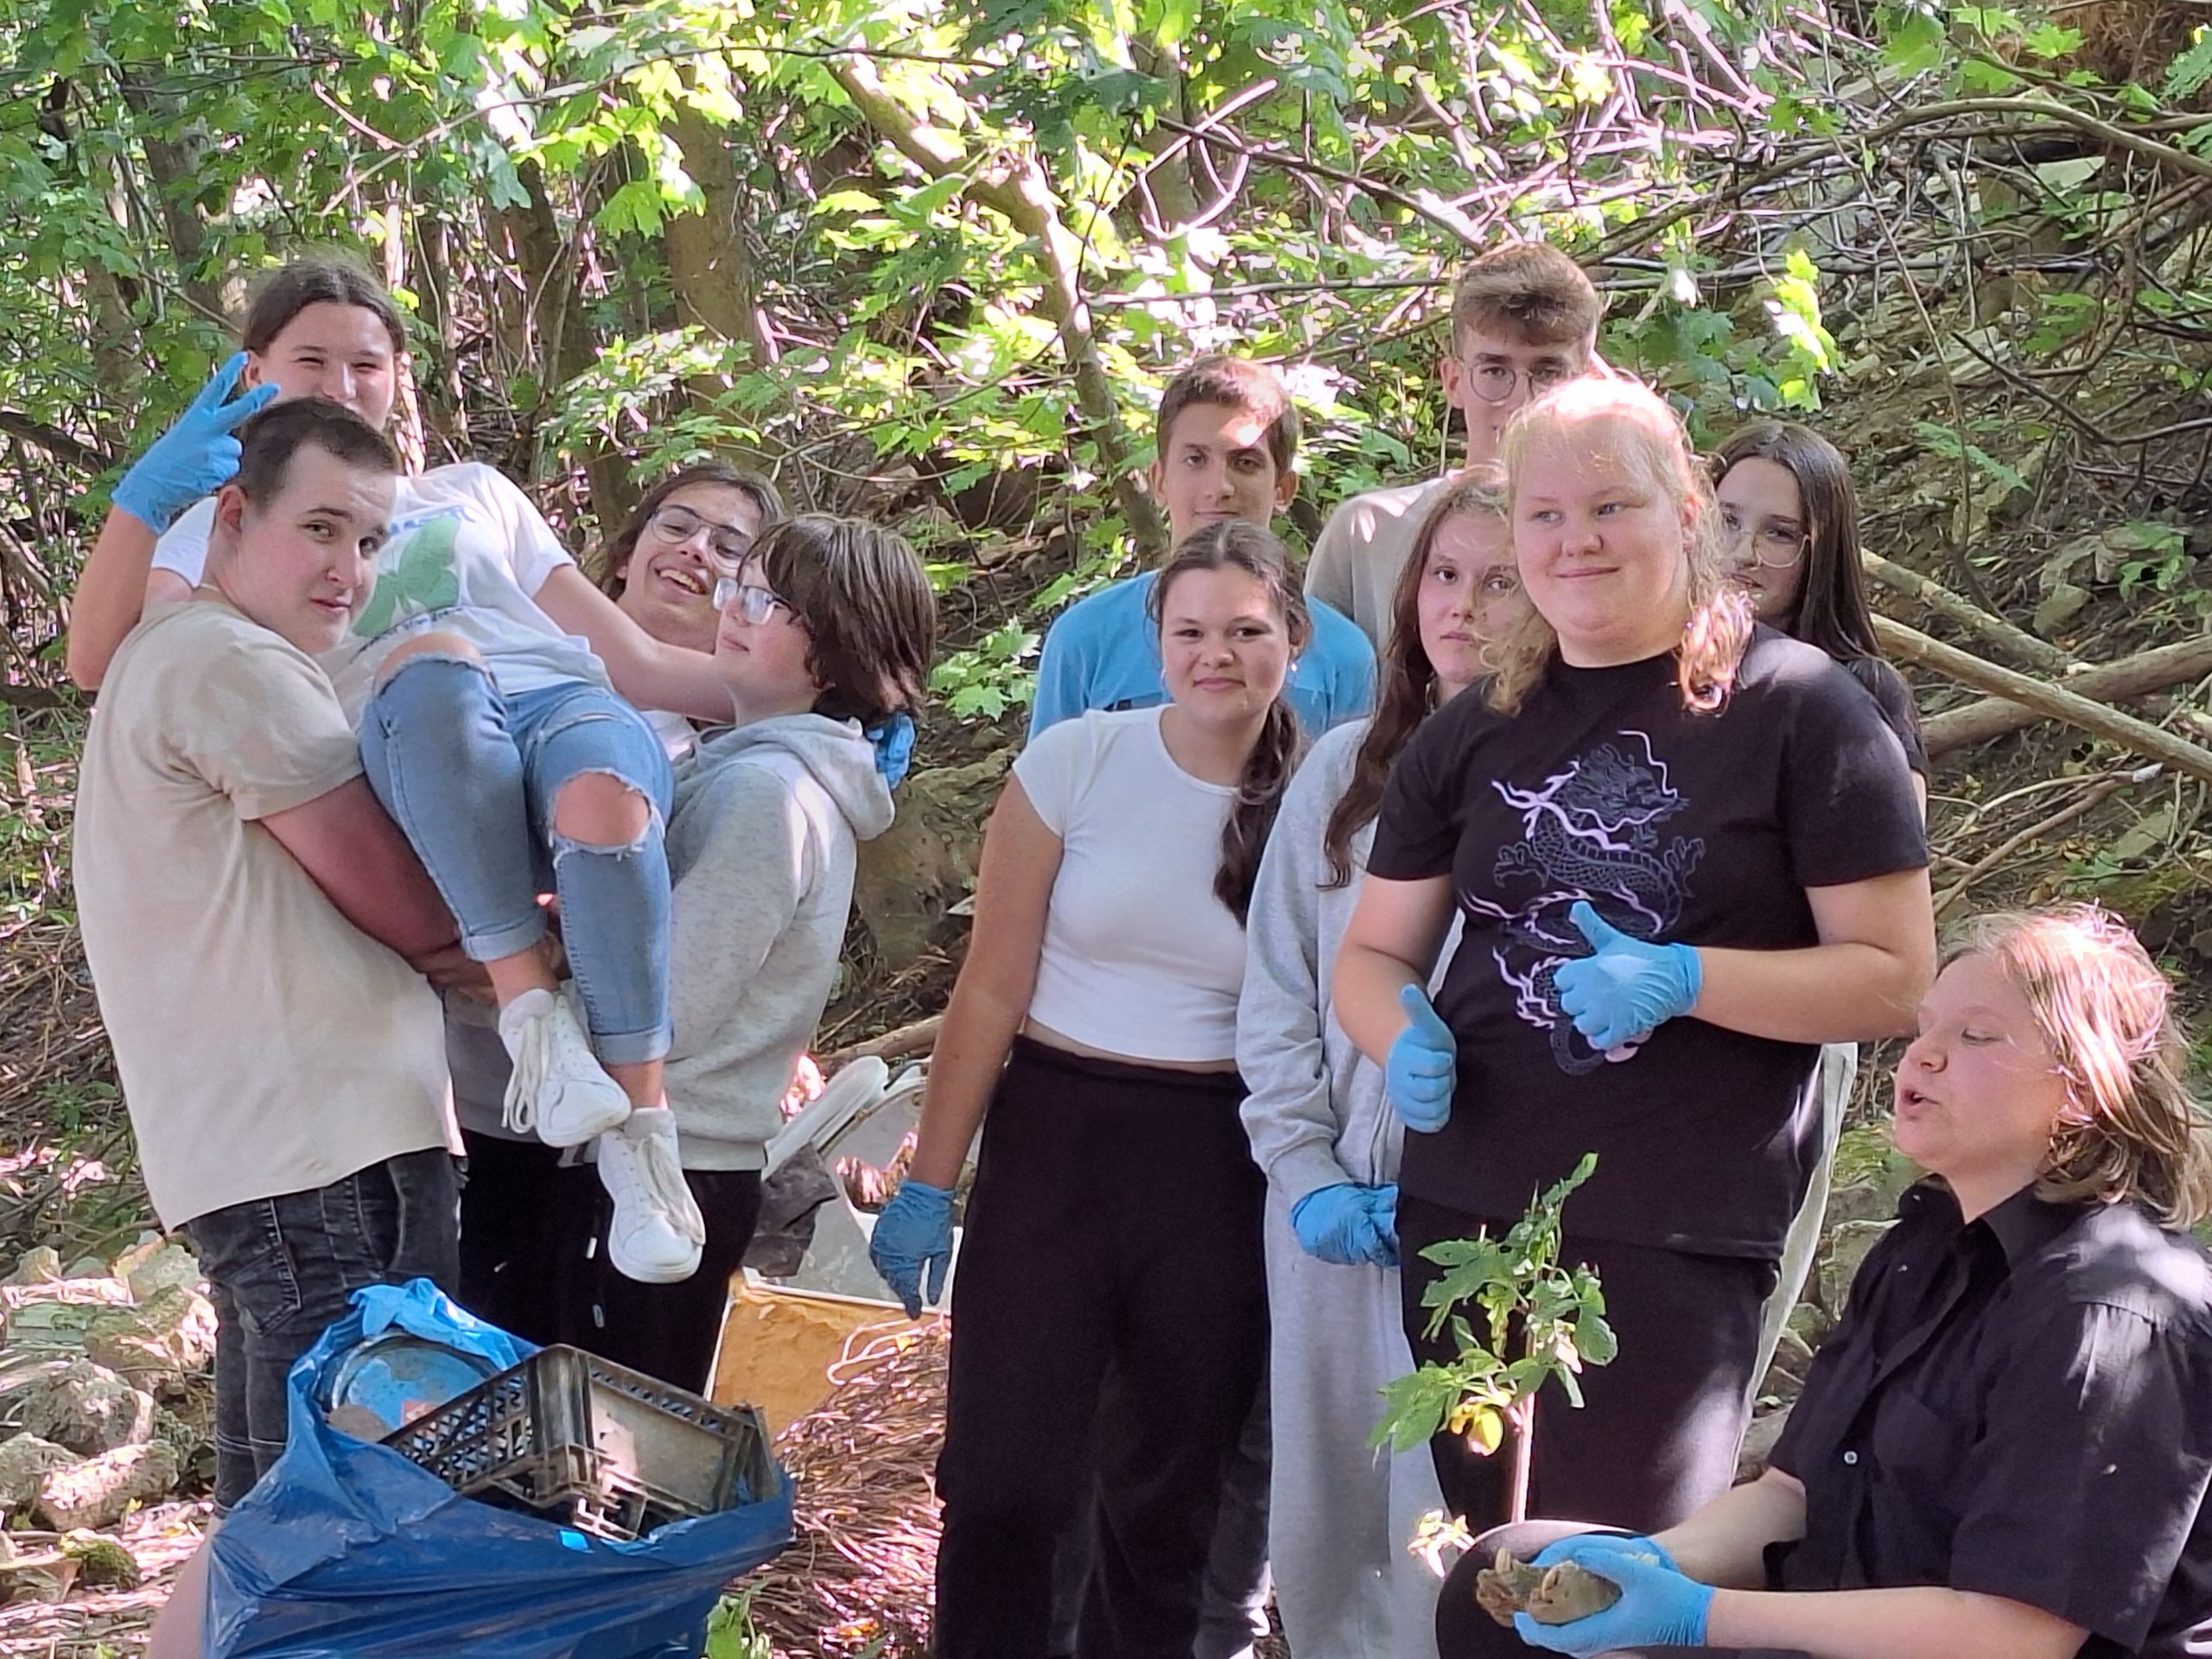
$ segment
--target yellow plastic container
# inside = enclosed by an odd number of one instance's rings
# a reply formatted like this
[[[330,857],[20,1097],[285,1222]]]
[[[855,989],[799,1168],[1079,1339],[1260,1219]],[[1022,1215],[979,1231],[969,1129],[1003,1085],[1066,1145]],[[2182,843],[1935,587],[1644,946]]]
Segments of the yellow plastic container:
[[[716,1357],[711,1399],[718,1404],[752,1404],[766,1414],[772,1436],[820,1405],[833,1390],[831,1368],[849,1351],[864,1344],[853,1338],[873,1327],[897,1328],[911,1325],[897,1304],[780,1287],[759,1281],[749,1274],[733,1280]]]

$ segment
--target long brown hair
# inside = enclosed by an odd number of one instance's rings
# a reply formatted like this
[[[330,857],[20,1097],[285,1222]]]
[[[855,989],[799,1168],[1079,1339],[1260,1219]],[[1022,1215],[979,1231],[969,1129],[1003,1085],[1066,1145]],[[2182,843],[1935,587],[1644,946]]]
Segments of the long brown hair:
[[[1260,861],[1287,786],[1305,747],[1295,713],[1287,700],[1288,674],[1267,712],[1262,728],[1240,775],[1234,803],[1223,834],[1222,856],[1212,888],[1241,924],[1245,923]],[[1266,588],[1269,607],[1285,626],[1294,657],[1311,638],[1311,619],[1285,545],[1269,531],[1243,520],[1223,520],[1207,525],[1179,543],[1155,578],[1147,601],[1148,617],[1156,632],[1164,626],[1166,596],[1175,579],[1193,570],[1236,569],[1256,578]]]
[[[1678,417],[1656,393],[1631,380],[1587,378],[1568,382],[1522,409],[1508,425],[1500,447],[1511,494],[1517,492],[1521,467],[1534,442],[1562,435],[1568,429],[1604,425],[1631,468],[1678,507],[1688,503],[1693,509],[1684,538],[1690,612],[1676,651],[1677,675],[1685,708],[1694,713],[1716,713],[1726,703],[1753,626],[1751,601],[1727,580],[1726,554],[1718,534],[1718,516],[1706,471],[1697,461]],[[1557,632],[1533,606],[1521,623],[1487,653],[1496,671],[1485,686],[1485,700],[1500,713],[1515,715],[1558,652]]]
[[[1790,473],[1800,493],[1806,538],[1803,575],[1791,613],[1782,624],[1784,632],[1816,646],[1839,663],[1884,656],[1876,637],[1863,574],[1857,499],[1848,463],[1834,444],[1802,425],[1769,420],[1754,423],[1732,435],[1717,452],[1710,470],[1716,486],[1737,464],[1747,459],[1766,460]]]
[[[2165,1227],[2188,1227],[2212,1211],[2212,1148],[2208,1148],[2206,1110],[2187,1084],[2189,1033],[2172,1007],[2172,985],[2123,921],[2093,905],[2070,905],[2030,912],[2005,912],[1974,918],[1955,932],[1945,954],[1946,963],[1968,954],[1988,956],[2024,996],[2065,1085],[2066,1096],[2037,1185],[2037,1196],[2054,1202],[2138,1202]]]
[[[1322,887],[1339,889],[1352,879],[1351,842],[1379,812],[1390,769],[1433,704],[1438,677],[1421,638],[1418,600],[1428,559],[1445,523],[1458,516],[1483,517],[1506,522],[1508,514],[1503,470],[1485,464],[1459,474],[1431,506],[1421,524],[1393,592],[1390,632],[1379,664],[1380,688],[1376,711],[1357,753],[1351,779],[1330,815],[1323,843],[1329,872]]]

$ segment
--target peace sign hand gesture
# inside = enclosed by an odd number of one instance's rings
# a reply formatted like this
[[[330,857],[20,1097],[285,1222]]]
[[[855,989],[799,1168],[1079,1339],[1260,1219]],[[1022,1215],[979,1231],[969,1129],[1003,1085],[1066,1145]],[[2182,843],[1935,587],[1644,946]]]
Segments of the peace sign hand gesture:
[[[133,465],[113,491],[112,504],[160,534],[188,506],[229,480],[239,468],[242,448],[234,430],[279,395],[275,385],[257,385],[233,401],[230,398],[241,376],[247,357],[239,352],[225,363],[170,428]]]

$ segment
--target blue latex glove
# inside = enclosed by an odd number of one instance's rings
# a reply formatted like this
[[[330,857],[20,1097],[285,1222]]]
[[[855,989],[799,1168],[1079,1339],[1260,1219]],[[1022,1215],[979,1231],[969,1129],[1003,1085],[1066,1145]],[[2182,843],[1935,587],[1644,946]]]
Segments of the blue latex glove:
[[[1643,1039],[1664,1021],[1691,1012],[1701,988],[1702,966],[1695,948],[1683,944],[1655,944],[1624,933],[1607,924],[1587,901],[1574,905],[1569,916],[1592,949],[1592,955],[1564,963],[1554,971],[1559,1005],[1592,1047],[1604,1052]]]
[[[1525,1644],[1585,1658],[1624,1649],[1703,1646],[1713,1588],[1693,1580],[1643,1553],[1612,1548],[1631,1541],[1575,1536],[1542,1553],[1547,1562],[1568,1560],[1621,1586],[1621,1599],[1600,1612],[1562,1624],[1542,1624],[1524,1613],[1515,1615],[1515,1630]]]
[[[1395,1260],[1395,1242],[1377,1227],[1370,1196],[1378,1190],[1347,1181],[1310,1191],[1294,1205],[1288,1219],[1301,1247],[1311,1255],[1334,1265],[1347,1266],[1368,1262],[1382,1263],[1386,1255]]]
[[[242,450],[234,429],[278,396],[275,385],[258,385],[234,401],[226,401],[237,385],[247,358],[242,352],[228,359],[172,426],[130,468],[113,492],[111,503],[160,534],[187,508],[226,483],[238,471]]]
[[[932,1305],[942,1294],[952,1251],[952,1192],[910,1179],[904,1181],[878,1216],[868,1243],[870,1262],[902,1303],[909,1318],[918,1318],[925,1300]],[[922,1287],[927,1273],[926,1295]]]
[[[1394,1184],[1363,1188],[1378,1239],[1379,1249],[1370,1259],[1378,1266],[1393,1268],[1399,1265],[1395,1218],[1399,1187]]]
[[[1386,1059],[1386,1095],[1408,1128],[1432,1133],[1442,1128],[1449,1116],[1456,1070],[1456,1038],[1438,1014],[1420,986],[1409,984],[1402,989],[1398,1003],[1412,1022],[1394,1041]]]
[[[883,721],[865,729],[864,734],[874,747],[876,767],[889,788],[896,788],[908,772],[916,734],[915,723],[909,714],[899,710]]]

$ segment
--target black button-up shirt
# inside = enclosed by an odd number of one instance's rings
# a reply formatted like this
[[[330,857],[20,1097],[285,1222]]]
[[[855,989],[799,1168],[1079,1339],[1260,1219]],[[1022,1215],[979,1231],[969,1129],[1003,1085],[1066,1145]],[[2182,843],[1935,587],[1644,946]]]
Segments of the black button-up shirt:
[[[1822,1349],[1770,1460],[1807,1489],[1807,1536],[1777,1560],[1781,1588],[1823,1590],[1934,1585],[1995,1595],[2040,1608],[2090,1631],[2083,1659],[2212,1655],[2212,1262],[2189,1236],[2163,1230],[2134,1205],[2050,1205],[2024,1190],[1969,1224],[1942,1185],[1925,1181],[1904,1195],[1897,1224],[1870,1253],[1854,1282],[1847,1314]]]

